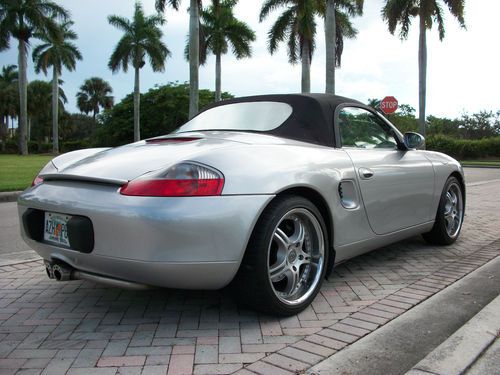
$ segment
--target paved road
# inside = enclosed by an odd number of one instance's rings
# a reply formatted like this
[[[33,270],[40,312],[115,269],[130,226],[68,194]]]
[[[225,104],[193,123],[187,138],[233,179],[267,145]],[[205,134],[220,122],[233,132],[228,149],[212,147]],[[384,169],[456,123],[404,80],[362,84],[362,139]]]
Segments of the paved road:
[[[237,372],[242,375],[257,374],[291,374],[305,370],[377,329],[500,255],[498,223],[500,219],[500,179],[500,170],[467,170],[470,182],[468,192],[468,207],[461,237],[454,245],[447,247],[432,247],[416,237],[355,258],[336,268],[333,276],[323,284],[321,291],[310,307],[298,315],[284,319],[261,315],[238,306],[227,291],[217,292],[158,290],[137,293],[81,281],[58,283],[47,279],[40,260],[9,266],[0,266],[0,374],[32,373],[101,374],[182,374],[212,374]],[[15,245],[17,239],[7,235],[15,226],[15,205],[7,204],[2,212],[1,244],[10,239]]]
[[[466,181],[469,184],[483,181],[500,180],[500,168],[464,168],[465,173]]]

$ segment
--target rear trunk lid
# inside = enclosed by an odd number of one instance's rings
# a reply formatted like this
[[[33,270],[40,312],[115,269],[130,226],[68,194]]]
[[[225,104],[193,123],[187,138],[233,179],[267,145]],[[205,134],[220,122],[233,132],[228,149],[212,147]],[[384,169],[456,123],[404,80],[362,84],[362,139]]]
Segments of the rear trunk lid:
[[[225,147],[233,146],[242,143],[235,140],[204,137],[199,134],[191,134],[187,136],[171,136],[156,138],[146,141],[142,141],[124,146],[110,149],[98,150],[94,154],[72,161],[56,158],[53,162],[58,172],[47,177],[54,179],[70,179],[100,181],[105,181],[113,183],[123,183],[138,177],[146,173],[168,167],[182,161],[189,160],[202,153]]]

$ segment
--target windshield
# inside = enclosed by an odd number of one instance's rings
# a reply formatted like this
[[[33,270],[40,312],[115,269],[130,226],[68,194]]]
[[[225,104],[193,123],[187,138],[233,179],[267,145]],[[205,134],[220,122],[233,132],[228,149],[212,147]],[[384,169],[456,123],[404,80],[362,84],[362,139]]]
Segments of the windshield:
[[[269,131],[275,129],[285,122],[291,116],[293,109],[289,104],[278,102],[243,102],[231,104],[222,105],[203,112],[179,128],[177,132],[216,130],[258,131]]]

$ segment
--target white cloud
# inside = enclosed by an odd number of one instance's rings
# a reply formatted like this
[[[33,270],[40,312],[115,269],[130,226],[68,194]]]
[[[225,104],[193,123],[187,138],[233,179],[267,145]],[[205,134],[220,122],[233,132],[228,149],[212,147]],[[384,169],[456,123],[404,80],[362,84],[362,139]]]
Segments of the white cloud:
[[[500,109],[499,93],[500,77],[498,70],[500,63],[500,54],[496,39],[500,34],[500,25],[496,19],[500,9],[500,2],[484,0],[466,1],[466,13],[467,31],[460,29],[456,21],[448,14],[446,18],[447,35],[443,42],[439,42],[435,28],[428,35],[428,113],[437,115],[458,116],[464,109],[470,112],[482,109]],[[390,35],[379,14],[384,0],[365,1],[365,16],[354,20],[359,32],[358,39],[346,41],[343,57],[343,66],[337,73],[337,92],[341,95],[350,96],[362,101],[375,97],[381,98],[387,95],[394,95],[403,103],[418,107],[418,67],[417,62],[418,30],[413,25],[408,41],[401,42],[397,36]],[[76,72],[64,72],[65,89],[70,101],[67,109],[76,110],[74,97],[83,80],[91,76],[100,76],[111,82],[118,100],[133,90],[133,73],[112,74],[107,67],[107,61],[120,35],[119,31],[107,24],[107,17],[110,13],[131,17],[135,0],[64,0],[59,2],[71,11],[79,38],[78,44],[84,56],[84,61],[78,64]],[[292,66],[288,64],[285,45],[272,57],[266,49],[267,31],[279,13],[273,14],[263,23],[257,22],[261,1],[240,0],[235,12],[238,17],[248,23],[257,31],[257,41],[253,46],[254,58],[239,61],[230,55],[223,56],[223,89],[237,95],[300,92],[300,65]],[[163,84],[170,81],[187,81],[189,76],[187,63],[183,56],[189,20],[187,11],[188,1],[184,0],[180,11],[167,10],[164,40],[173,54],[168,61],[166,72],[162,74],[154,73],[147,66],[141,73],[141,85],[143,93],[156,84]],[[322,22],[318,20],[318,32],[317,47],[312,66],[312,89],[318,92],[324,92],[324,42]],[[214,59],[210,58],[207,65],[200,70],[200,87],[214,89]],[[17,63],[16,48],[0,53],[0,65]],[[146,13],[154,12],[154,0],[143,0]],[[31,71],[28,79],[43,78],[37,76]]]

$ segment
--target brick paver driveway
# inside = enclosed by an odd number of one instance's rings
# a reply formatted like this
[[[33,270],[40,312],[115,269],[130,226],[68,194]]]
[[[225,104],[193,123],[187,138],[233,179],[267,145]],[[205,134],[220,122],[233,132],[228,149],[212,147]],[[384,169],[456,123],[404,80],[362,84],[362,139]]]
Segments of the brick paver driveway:
[[[499,195],[500,181],[472,184],[468,188],[467,215],[460,240],[451,247],[430,247],[417,237],[356,258],[336,268],[334,275],[324,284],[322,290],[310,308],[296,316],[283,319],[261,315],[239,308],[227,292],[202,292],[158,290],[147,292],[132,292],[79,281],[57,283],[48,279],[40,261],[0,267],[0,374],[191,374],[237,373],[242,374],[286,374],[300,372],[369,333],[428,297],[500,254],[500,202]]]

